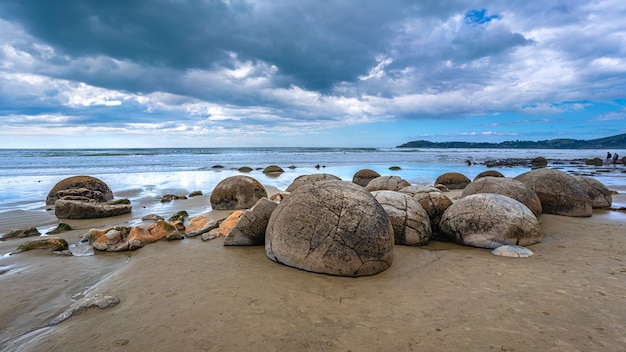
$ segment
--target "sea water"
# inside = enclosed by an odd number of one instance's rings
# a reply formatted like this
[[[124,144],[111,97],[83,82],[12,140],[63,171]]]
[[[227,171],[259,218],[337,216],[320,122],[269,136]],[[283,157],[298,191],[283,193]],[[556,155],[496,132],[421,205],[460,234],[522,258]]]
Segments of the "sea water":
[[[597,158],[605,159],[606,150],[479,149],[416,149],[394,148],[154,148],[143,149],[0,149],[0,217],[4,211],[16,209],[37,209],[43,207],[48,193],[56,183],[67,177],[78,175],[87,175],[96,177],[107,183],[117,197],[135,198],[148,196],[158,198],[168,193],[185,194],[198,190],[207,195],[223,178],[235,175],[248,175],[267,185],[283,190],[299,175],[316,173],[329,173],[349,182],[360,169],[371,169],[382,175],[395,175],[417,185],[432,185],[438,176],[446,172],[460,172],[472,179],[479,173],[489,169],[484,165],[486,161],[513,158],[530,159],[541,155],[549,160],[577,160]],[[616,169],[603,167],[605,172],[597,175],[599,180],[608,185],[626,183],[622,165]],[[492,167],[509,178],[530,170],[526,167]],[[261,170],[270,165],[277,165],[284,169],[284,173],[277,176],[268,176]],[[570,172],[588,166],[564,163],[554,166]],[[243,173],[236,170],[244,165],[253,168],[253,172]],[[620,155],[626,157],[626,150],[616,150]],[[399,170],[389,170],[393,166],[398,166]]]

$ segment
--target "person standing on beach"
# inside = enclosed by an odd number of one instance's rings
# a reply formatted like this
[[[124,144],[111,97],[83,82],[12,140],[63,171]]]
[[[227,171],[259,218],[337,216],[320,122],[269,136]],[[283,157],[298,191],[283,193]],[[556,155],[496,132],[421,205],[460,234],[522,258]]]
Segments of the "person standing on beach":
[[[612,161],[613,161],[613,165],[615,169],[616,168],[617,162],[619,157],[617,153],[614,153]]]
[[[612,155],[611,154],[610,152],[607,152],[606,162],[606,166],[610,166],[611,160]]]

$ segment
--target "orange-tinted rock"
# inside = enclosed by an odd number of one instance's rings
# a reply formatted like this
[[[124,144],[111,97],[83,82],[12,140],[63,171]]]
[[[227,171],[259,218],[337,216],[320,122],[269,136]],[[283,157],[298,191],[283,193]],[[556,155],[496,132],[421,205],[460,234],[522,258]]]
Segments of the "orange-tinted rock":
[[[238,222],[240,217],[243,215],[243,211],[237,210],[230,214],[219,226],[219,230],[215,233],[216,237],[223,236],[227,236],[232,230]]]
[[[169,240],[182,238],[182,236],[176,227],[172,224],[163,220],[159,220],[155,223],[150,225],[146,230],[155,238],[154,241],[159,240],[165,238]]]

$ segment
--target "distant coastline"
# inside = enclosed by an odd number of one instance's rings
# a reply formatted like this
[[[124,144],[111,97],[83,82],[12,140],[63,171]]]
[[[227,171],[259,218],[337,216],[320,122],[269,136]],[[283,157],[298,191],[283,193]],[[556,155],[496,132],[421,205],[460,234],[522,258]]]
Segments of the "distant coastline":
[[[432,142],[424,140],[413,141],[397,146],[397,148],[480,148],[507,149],[607,149],[626,149],[626,133],[614,136],[590,140],[562,139],[555,139],[539,141],[522,141],[518,140],[512,141],[506,141],[498,143],[476,142]]]

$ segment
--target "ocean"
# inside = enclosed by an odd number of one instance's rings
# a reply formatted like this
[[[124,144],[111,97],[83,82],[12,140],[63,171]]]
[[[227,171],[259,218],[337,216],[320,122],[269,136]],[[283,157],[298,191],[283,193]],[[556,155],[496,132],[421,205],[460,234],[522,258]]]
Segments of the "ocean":
[[[148,196],[158,199],[166,193],[185,194],[198,190],[208,195],[218,182],[227,177],[242,174],[250,176],[265,184],[283,190],[297,177],[304,174],[330,173],[350,182],[357,171],[366,168],[374,170],[383,175],[397,175],[416,185],[432,185],[438,176],[446,172],[460,172],[472,179],[481,172],[489,169],[484,163],[490,160],[513,158],[531,159],[537,156],[546,157],[550,162],[561,161],[548,165],[572,173],[590,174],[608,186],[615,184],[625,184],[624,165],[617,168],[592,167],[581,164],[580,159],[605,158],[607,150],[549,150],[527,149],[415,149],[393,148],[177,148],[121,149],[0,149],[0,213],[17,209],[44,209],[47,193],[59,181],[67,177],[78,175],[90,175],[103,180],[113,191],[116,198],[125,197],[130,199]],[[527,167],[493,167],[507,177],[513,177],[529,170]],[[266,176],[261,170],[270,165],[277,165],[284,169],[284,173],[278,176]],[[237,169],[244,166],[252,167],[254,171],[241,174]],[[626,150],[616,150],[620,155],[626,157]],[[398,166],[401,170],[391,171],[390,166]]]

